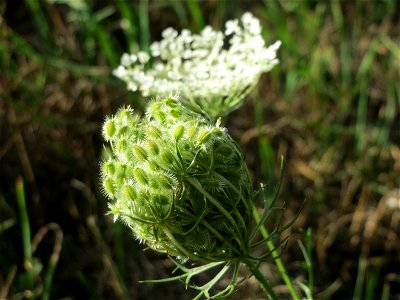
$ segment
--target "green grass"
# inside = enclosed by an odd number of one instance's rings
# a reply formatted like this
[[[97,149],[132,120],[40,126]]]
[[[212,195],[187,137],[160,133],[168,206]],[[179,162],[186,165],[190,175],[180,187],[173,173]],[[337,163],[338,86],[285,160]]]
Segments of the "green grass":
[[[23,256],[22,267],[17,275],[16,261],[8,261],[6,265],[13,264],[8,272],[6,282],[0,290],[0,296],[6,298],[7,294],[13,295],[13,280],[15,289],[20,289],[20,293],[24,298],[31,299],[39,298],[43,300],[50,299],[54,274],[58,263],[63,241],[63,233],[58,224],[54,223],[47,224],[41,227],[32,239],[31,236],[31,227],[29,217],[29,211],[27,207],[26,197],[24,183],[22,177],[18,177],[15,184],[16,201],[18,208],[18,214],[14,212],[11,206],[2,199],[2,207],[7,214],[12,215],[16,214],[18,217],[18,222],[20,226],[21,237],[22,241],[21,245]],[[55,232],[55,238],[54,247],[49,259],[45,268],[43,262],[38,259],[35,255],[38,246],[42,243],[44,238],[50,230]],[[3,221],[0,234],[6,235],[8,231],[12,231],[15,223],[14,217]]]
[[[33,291],[34,285],[34,279],[35,275],[34,273],[32,256],[31,241],[31,233],[28,215],[26,204],[24,188],[22,177],[18,177],[16,184],[16,188],[17,200],[19,208],[20,221],[22,236],[23,255],[24,259],[24,264],[26,271],[26,288],[31,291]],[[34,298],[32,296],[28,298]]]
[[[387,276],[400,268],[392,247],[379,232],[398,232],[395,211],[388,208],[378,217],[374,239],[367,239],[365,228],[371,214],[400,183],[400,83],[400,26],[397,15],[400,8],[398,1],[202,1],[68,1],[64,0],[44,1],[25,0],[23,5],[4,3],[5,12],[0,30],[0,66],[1,70],[0,125],[0,283],[0,295],[11,298],[22,294],[25,289],[34,290],[42,281],[40,298],[84,297],[90,299],[119,298],[143,298],[188,299],[194,295],[181,285],[137,285],[139,280],[167,277],[172,268],[165,257],[142,249],[125,226],[113,223],[107,212],[106,201],[99,188],[98,162],[102,149],[100,127],[105,115],[112,113],[121,105],[130,104],[141,112],[147,100],[126,90],[124,84],[112,76],[111,72],[118,64],[122,53],[149,49],[151,42],[158,40],[164,27],[189,28],[197,33],[208,23],[220,29],[226,19],[240,16],[245,10],[251,10],[263,24],[263,34],[268,44],[280,39],[282,43],[279,53],[280,64],[262,78],[246,105],[223,120],[243,150],[256,184],[266,183],[268,187],[276,184],[280,157],[285,156],[286,164],[280,198],[288,204],[283,216],[285,222],[292,219],[306,198],[307,203],[294,226],[288,233],[289,238],[280,258],[289,277],[299,279],[295,284],[305,296],[362,299],[387,299],[399,289]],[[42,232],[41,227],[55,234],[42,240],[36,252],[32,248],[32,233]],[[249,289],[241,288],[232,299],[251,298]],[[52,253],[57,253],[61,230],[64,235],[60,257],[49,258]],[[285,284],[286,280],[265,274],[275,284]]]

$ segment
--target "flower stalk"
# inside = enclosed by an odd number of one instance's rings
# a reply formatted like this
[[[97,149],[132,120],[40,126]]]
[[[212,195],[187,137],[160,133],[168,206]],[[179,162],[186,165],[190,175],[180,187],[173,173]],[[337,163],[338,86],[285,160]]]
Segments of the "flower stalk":
[[[244,262],[251,272],[255,277],[260,284],[260,285],[265,292],[269,299],[274,300],[278,300],[278,298],[276,294],[271,286],[265,278],[263,274],[259,271],[259,267],[258,269],[259,264],[255,264],[255,263],[248,259],[247,258]]]

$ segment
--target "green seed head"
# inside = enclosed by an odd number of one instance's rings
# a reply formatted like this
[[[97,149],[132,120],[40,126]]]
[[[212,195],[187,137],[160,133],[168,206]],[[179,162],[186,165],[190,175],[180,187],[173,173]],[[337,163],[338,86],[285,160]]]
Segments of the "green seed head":
[[[146,150],[141,146],[137,144],[136,144],[132,146],[132,148],[134,155],[138,160],[142,160],[143,161],[147,160],[148,155],[147,154]]]
[[[149,184],[149,179],[146,173],[141,168],[137,168],[134,170],[134,174],[137,181],[146,186],[147,185]]]
[[[160,139],[162,139],[162,133],[160,129],[156,126],[152,124],[148,124],[148,126],[146,132],[148,136],[155,139],[155,140]]]
[[[119,109],[117,113],[116,118],[119,122],[121,124],[126,124],[130,123],[130,120],[132,120],[133,114],[133,109],[131,109],[128,105],[127,107],[123,107]]]
[[[189,127],[188,132],[188,138],[190,139],[194,138],[194,137],[198,132],[198,125],[193,125]]]
[[[128,149],[128,143],[127,139],[123,138],[122,139],[118,139],[116,142],[116,146],[115,151],[120,155],[126,155],[126,153]]]
[[[175,140],[176,141],[177,141],[183,136],[184,132],[184,126],[181,124],[179,124],[179,125],[175,127],[173,134],[173,136]]]
[[[197,143],[200,144],[204,144],[208,142],[212,136],[210,130],[206,129],[204,129],[200,131],[197,137]]]
[[[209,261],[224,260],[246,255],[248,248],[247,237],[252,216],[250,201],[253,191],[248,171],[237,145],[224,130],[201,115],[194,112],[172,97],[151,102],[147,108],[144,118],[138,119],[133,115],[131,109],[121,109],[113,119],[118,120],[115,125],[117,129],[126,126],[127,131],[123,136],[116,134],[110,139],[111,157],[102,163],[103,186],[107,196],[111,199],[111,212],[126,222],[138,238],[144,241],[152,248],[170,255],[189,258],[193,260]],[[129,149],[130,155],[120,155],[124,148]],[[128,126],[136,119],[136,126]]]
[[[103,181],[103,186],[106,193],[110,198],[114,198],[115,196],[115,191],[114,184],[112,178],[108,177],[105,177]]]
[[[116,132],[116,126],[114,118],[107,118],[103,125],[103,137],[104,137],[106,141],[112,140]]]
[[[133,186],[129,184],[125,184],[123,187],[123,191],[125,196],[127,200],[131,201],[135,201],[136,196],[136,192],[134,187]]]
[[[157,143],[153,140],[147,140],[146,143],[146,147],[151,155],[156,156],[160,153],[160,148]]]
[[[108,160],[104,162],[102,166],[103,166],[103,174],[107,176],[107,175],[111,175],[115,174],[116,170],[116,168],[115,164],[112,160]]]
[[[124,125],[120,127],[119,128],[117,132],[118,137],[124,137],[128,135],[130,131],[129,126],[125,125]]]

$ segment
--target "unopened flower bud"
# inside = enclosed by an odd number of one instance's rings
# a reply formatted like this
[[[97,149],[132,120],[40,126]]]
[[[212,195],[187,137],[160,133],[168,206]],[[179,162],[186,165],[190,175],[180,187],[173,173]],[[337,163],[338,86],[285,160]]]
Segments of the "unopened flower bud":
[[[147,185],[149,182],[148,176],[146,174],[141,168],[136,168],[134,171],[135,179],[139,182],[144,185]]]
[[[199,144],[203,144],[207,143],[210,140],[211,136],[211,132],[207,129],[203,129],[205,130],[200,131],[197,137],[197,143]]]
[[[187,135],[188,133],[188,138],[191,139],[196,135],[198,131],[198,126],[196,125],[192,125],[194,126],[189,127],[188,131]]]
[[[177,141],[183,136],[184,132],[184,126],[181,124],[179,124],[175,129],[173,134],[175,141]]]
[[[133,145],[132,149],[134,154],[137,159],[142,160],[147,160],[148,155],[147,154],[145,150],[142,146],[138,145]]]
[[[134,201],[136,197],[136,193],[134,188],[133,186],[129,184],[125,184],[123,188],[124,192],[124,194],[130,201]]]
[[[103,125],[103,135],[106,141],[112,140],[116,131],[116,127],[114,118],[107,118],[104,124]]]
[[[105,177],[107,178],[103,179],[103,184],[105,191],[109,197],[113,198],[115,195],[115,190],[112,179],[109,177]]]
[[[156,156],[159,154],[160,150],[160,148],[155,141],[151,140],[149,140],[146,142],[147,148],[151,154],[152,154]]]
[[[112,212],[130,226],[139,239],[146,241],[151,248],[176,256],[207,261],[234,258],[247,251],[245,238],[253,215],[248,202],[252,199],[252,186],[248,171],[237,145],[223,129],[217,124],[210,123],[209,119],[193,111],[189,107],[171,97],[152,102],[146,109],[145,117],[139,119],[128,110],[119,111],[115,119],[123,122],[115,127],[126,125],[127,131],[123,136],[117,134],[110,141],[111,155],[102,164],[102,177],[104,189],[107,195],[113,202],[110,206]],[[175,112],[179,112],[180,116],[176,119]],[[128,126],[135,120],[135,126]]]

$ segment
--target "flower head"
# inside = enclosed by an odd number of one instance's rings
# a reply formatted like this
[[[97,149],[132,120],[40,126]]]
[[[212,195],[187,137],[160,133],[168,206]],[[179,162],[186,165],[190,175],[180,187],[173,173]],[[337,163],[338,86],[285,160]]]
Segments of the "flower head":
[[[163,31],[161,41],[153,43],[150,48],[153,67],[149,68],[145,67],[150,58],[140,51],[137,55],[124,54],[121,59],[121,66],[114,70],[114,75],[125,81],[132,92],[138,90],[145,96],[152,96],[161,97],[171,93],[178,93],[182,96],[182,100],[198,105],[208,114],[214,118],[222,116],[237,108],[242,104],[245,97],[257,83],[261,74],[270,70],[278,63],[276,53],[280,45],[280,40],[267,48],[261,34],[261,24],[251,13],[244,13],[240,20],[230,20],[226,22],[224,32],[216,31],[207,25],[199,34],[193,34],[185,28],[180,34],[175,30],[169,27]]]
[[[231,259],[245,255],[248,249],[247,238],[252,213],[250,204],[253,194],[252,186],[247,168],[237,145],[223,128],[210,122],[208,118],[190,110],[174,96],[149,103],[144,118],[139,118],[130,107],[121,108],[115,116],[107,118],[103,126],[103,136],[110,144],[111,150],[108,157],[101,164],[101,170],[103,188],[110,201],[110,212],[128,225],[139,239],[146,242],[153,249],[175,256],[206,262]]]

